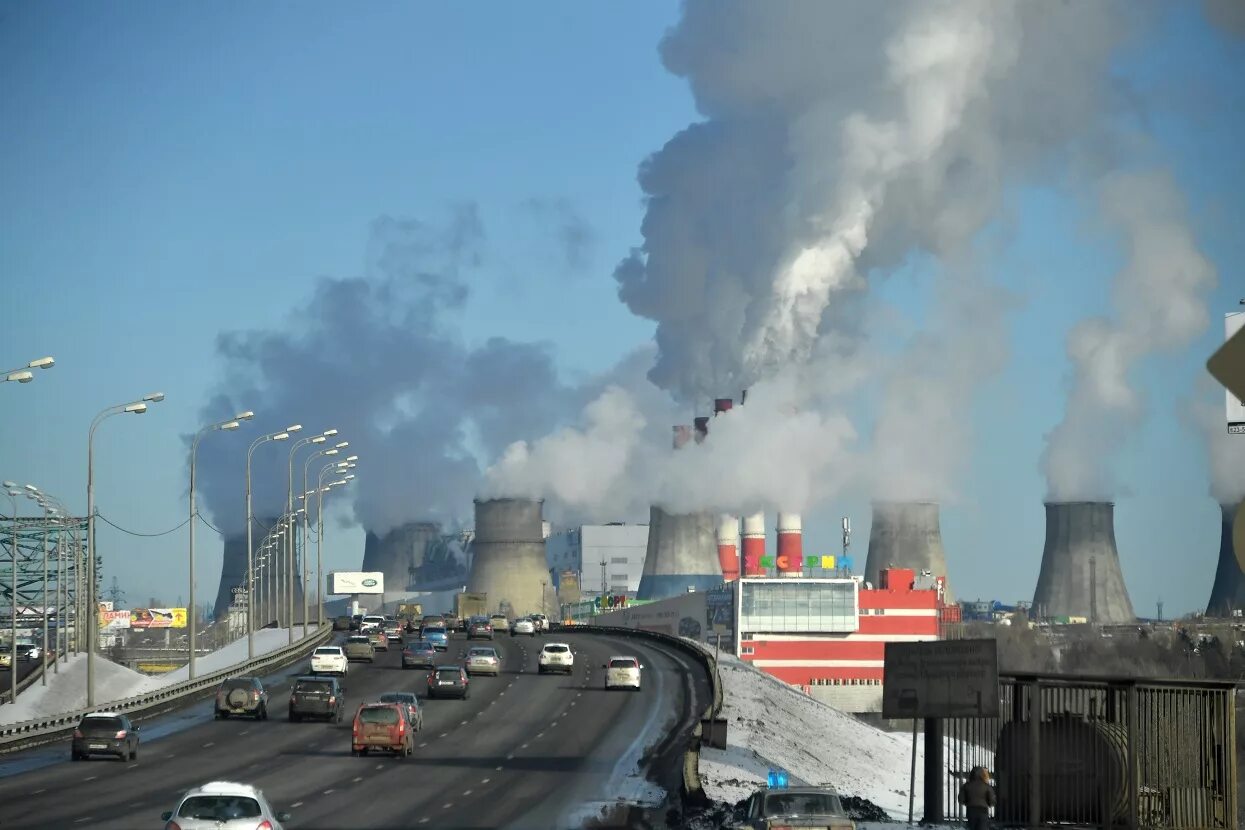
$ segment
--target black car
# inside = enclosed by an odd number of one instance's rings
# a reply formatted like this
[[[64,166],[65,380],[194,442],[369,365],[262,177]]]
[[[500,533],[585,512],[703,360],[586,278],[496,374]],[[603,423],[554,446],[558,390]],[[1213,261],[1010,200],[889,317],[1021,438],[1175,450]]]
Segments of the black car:
[[[225,719],[232,715],[248,715],[260,720],[266,720],[268,716],[268,695],[260,680],[254,677],[231,678],[223,682],[217,693],[215,703],[215,719]]]
[[[469,679],[464,668],[460,666],[437,666],[428,676],[427,698],[451,697],[466,700],[469,696]]]
[[[124,760],[137,760],[139,744],[139,727],[133,725],[127,717],[119,713],[107,712],[97,712],[84,715],[73,733],[71,752],[71,760],[76,761],[84,760],[91,755],[112,755]]]
[[[318,718],[340,723],[343,716],[345,700],[343,690],[337,678],[316,675],[300,677],[296,679],[290,695],[288,717],[291,722],[298,722],[306,718]]]
[[[338,616],[333,619],[333,631],[347,631],[352,630],[352,619],[348,616]]]
[[[467,629],[468,639],[486,639],[490,640],[494,639],[494,632],[493,627],[487,617],[472,617],[467,624]]]

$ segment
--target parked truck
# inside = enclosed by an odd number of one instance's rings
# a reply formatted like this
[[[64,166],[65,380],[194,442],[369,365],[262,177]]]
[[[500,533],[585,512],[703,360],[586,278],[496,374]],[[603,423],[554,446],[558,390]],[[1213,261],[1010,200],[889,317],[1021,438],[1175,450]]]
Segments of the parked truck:
[[[467,623],[472,616],[480,616],[487,615],[487,593],[475,593],[461,592],[455,595],[454,615],[459,626],[465,630]]]

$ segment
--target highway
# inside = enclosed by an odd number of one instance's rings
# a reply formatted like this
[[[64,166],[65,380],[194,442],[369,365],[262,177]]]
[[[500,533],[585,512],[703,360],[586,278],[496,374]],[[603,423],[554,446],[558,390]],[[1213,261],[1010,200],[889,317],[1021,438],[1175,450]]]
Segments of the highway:
[[[18,667],[17,680],[19,684],[27,677],[38,668],[38,661],[26,661],[20,660],[16,663]],[[7,693],[12,682],[10,676],[11,671],[9,667],[2,667],[0,670],[0,693]]]
[[[398,650],[378,653],[375,665],[353,663],[346,684],[348,716],[342,724],[290,723],[285,719],[290,679],[306,671],[306,661],[284,672],[270,691],[270,721],[213,720],[210,701],[143,724],[144,740],[136,763],[103,759],[71,764],[67,743],[6,755],[0,767],[0,791],[5,829],[84,826],[120,830],[163,826],[159,814],[173,808],[183,791],[209,780],[236,780],[260,786],[277,809],[292,813],[288,828],[334,830],[353,828],[551,828],[583,826],[581,805],[608,799],[623,787],[619,777],[644,748],[674,736],[679,747],[711,693],[702,668],[694,659],[640,640],[557,632],[532,638],[500,636],[493,643],[504,657],[501,676],[472,678],[470,699],[425,701],[424,724],[413,759],[350,755],[350,715],[359,703],[391,690],[424,690],[426,671],[401,669]],[[643,691],[604,691],[602,663],[612,654],[638,654],[645,666]],[[573,675],[537,675],[536,658],[543,641],[569,641],[577,657]],[[458,634],[442,662],[455,662],[468,643]],[[667,787],[673,787],[672,764],[661,764]]]

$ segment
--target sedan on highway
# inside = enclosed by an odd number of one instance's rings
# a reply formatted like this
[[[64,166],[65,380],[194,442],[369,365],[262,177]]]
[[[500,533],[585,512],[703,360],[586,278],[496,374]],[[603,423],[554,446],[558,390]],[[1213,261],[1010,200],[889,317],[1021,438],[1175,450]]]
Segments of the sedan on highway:
[[[250,785],[222,781],[208,783],[189,791],[183,795],[175,810],[162,813],[162,820],[166,822],[166,830],[251,830],[283,830],[283,823],[291,818],[288,813],[275,811],[266,799],[261,791]]]
[[[417,668],[431,668],[435,666],[437,652],[433,644],[426,640],[416,640],[407,645],[402,652],[402,669]]]
[[[538,658],[538,673],[557,672],[572,673],[574,668],[574,655],[569,645],[565,643],[547,643],[542,649]]]
[[[388,645],[389,641],[387,635],[379,627],[368,631],[366,635],[374,650],[388,652]]]
[[[490,640],[494,639],[494,633],[493,628],[487,617],[472,617],[467,624],[467,631],[468,639],[486,639]]]
[[[369,662],[374,662],[374,647],[368,635],[351,635],[345,642],[343,649],[348,660],[365,660]]]
[[[379,695],[378,702],[398,704],[405,707],[411,727],[417,732],[423,729],[423,713],[418,700],[418,696],[413,692],[387,692]]]
[[[536,624],[530,618],[524,617],[516,620],[513,624],[511,630],[511,635],[517,635],[524,634],[533,637],[536,635]]]
[[[341,646],[322,646],[315,649],[311,658],[311,673],[316,674],[333,674],[344,677],[348,673],[349,662],[345,652]]]
[[[421,634],[421,639],[431,642],[437,651],[447,651],[448,647],[449,635],[447,629],[443,626],[428,626],[423,628]]]
[[[71,751],[71,760],[76,761],[84,760],[92,755],[110,755],[125,760],[136,760],[138,756],[140,728],[131,723],[126,716],[115,712],[94,712],[83,717],[73,732]]]
[[[345,695],[336,677],[306,676],[296,679],[289,698],[288,719],[292,722],[299,722],[305,718],[319,718],[340,723],[342,718],[345,705]]]
[[[473,647],[468,651],[466,659],[466,670],[469,675],[482,674],[488,674],[494,676],[498,676],[500,672],[500,657],[496,649],[492,647]]]
[[[465,670],[460,666],[438,666],[428,676],[427,697],[432,698],[451,697],[466,700],[469,696],[469,679]]]
[[[30,662],[39,660],[43,655],[43,649],[39,645],[30,643],[19,643],[17,646],[17,656],[19,661]]]
[[[641,690],[641,671],[644,667],[635,656],[613,656],[602,666],[606,671],[604,684],[605,690],[620,688],[631,688],[637,691]]]
[[[825,828],[825,830],[855,830],[856,824],[846,813],[837,794],[833,789],[822,787],[799,787],[793,788],[761,788],[749,798],[745,810],[745,821],[741,824],[732,826],[741,830],[769,830],[776,827]]]
[[[383,630],[386,636],[389,641],[397,644],[401,644],[403,640],[403,627],[396,619],[385,623]]]

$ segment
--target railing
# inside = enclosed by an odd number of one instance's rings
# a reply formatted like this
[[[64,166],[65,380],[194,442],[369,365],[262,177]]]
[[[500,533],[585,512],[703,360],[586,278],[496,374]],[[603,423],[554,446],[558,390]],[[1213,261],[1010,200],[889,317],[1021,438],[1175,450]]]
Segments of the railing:
[[[994,771],[998,798],[995,820],[1000,826],[1037,827],[1049,826],[1181,830],[1204,830],[1237,827],[1237,776],[1235,690],[1231,682],[1155,680],[1020,675],[1000,677],[1000,718],[944,720],[944,803],[949,805],[948,818],[963,818],[957,798],[959,788],[975,765]]]
[[[224,680],[239,674],[249,674],[284,665],[300,657],[305,652],[331,638],[333,632],[331,622],[310,635],[284,648],[200,677],[124,699],[103,703],[88,709],[80,709],[18,723],[0,725],[0,754],[53,740],[75,727],[80,719],[89,712],[103,710],[124,713],[138,720],[158,714],[208,690],[213,689]]]

